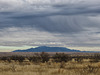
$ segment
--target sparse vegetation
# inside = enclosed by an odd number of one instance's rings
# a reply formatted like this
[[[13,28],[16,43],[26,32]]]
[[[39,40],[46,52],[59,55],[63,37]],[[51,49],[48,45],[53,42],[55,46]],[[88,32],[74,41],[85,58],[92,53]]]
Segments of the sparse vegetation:
[[[100,55],[96,54],[97,55],[85,56],[71,56],[67,54],[63,53],[57,53],[52,56],[51,57],[48,53],[42,52],[40,53],[36,53],[32,56],[19,56],[15,55],[11,56],[6,56],[0,57],[0,75],[99,75],[100,71],[100,64],[99,60]],[[90,63],[90,60],[94,61]],[[94,62],[96,61],[94,60],[98,60],[98,62]],[[73,59],[76,61],[71,60]],[[37,64],[37,65],[35,64],[36,62]],[[30,60],[28,61],[25,60]],[[85,60],[87,61],[84,61]]]

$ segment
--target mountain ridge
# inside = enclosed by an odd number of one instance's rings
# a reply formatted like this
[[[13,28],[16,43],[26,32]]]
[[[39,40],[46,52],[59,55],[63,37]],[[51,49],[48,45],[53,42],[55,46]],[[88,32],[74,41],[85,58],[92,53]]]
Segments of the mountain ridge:
[[[24,50],[15,50],[11,52],[78,52],[91,53],[100,53],[100,51],[83,51],[71,49],[63,47],[54,47],[42,46],[38,46],[40,47],[26,49]]]
[[[11,52],[82,52],[79,50],[70,49],[63,47],[54,47],[42,46],[38,46],[40,47],[26,49],[24,50],[15,50]]]

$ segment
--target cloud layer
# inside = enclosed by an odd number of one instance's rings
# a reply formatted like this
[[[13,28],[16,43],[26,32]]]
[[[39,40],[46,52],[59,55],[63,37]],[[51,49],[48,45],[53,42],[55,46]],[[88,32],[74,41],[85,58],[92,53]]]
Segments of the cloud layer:
[[[74,0],[0,0],[0,45],[3,46],[18,46],[27,45],[31,46],[33,45],[37,46],[42,45],[59,46],[80,46],[84,47],[85,46],[92,47],[96,47],[100,45],[100,39],[99,41],[100,33],[99,26],[100,28],[100,0],[76,0],[78,1]]]

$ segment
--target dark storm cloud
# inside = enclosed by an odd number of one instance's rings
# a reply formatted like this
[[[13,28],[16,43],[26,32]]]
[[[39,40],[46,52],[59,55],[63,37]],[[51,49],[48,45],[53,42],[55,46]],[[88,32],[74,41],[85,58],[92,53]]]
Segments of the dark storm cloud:
[[[4,21],[4,25],[2,22],[1,26],[2,28],[5,27],[3,28],[7,27],[11,27],[9,26],[13,27],[11,26],[20,27],[35,27],[40,30],[44,30],[49,32],[64,33],[72,33],[79,32],[84,30],[86,29],[84,29],[78,24],[78,20],[75,20],[71,17],[66,17],[68,16],[64,17],[66,16],[61,17],[63,16],[59,16],[55,17],[57,16],[53,17],[36,17],[28,16],[26,17],[25,15],[24,17],[11,19],[10,21]],[[54,18],[56,19],[53,19]]]
[[[43,11],[41,11],[37,13],[32,13],[32,12],[30,13],[24,13],[24,12],[20,14],[16,14],[12,16],[12,14],[9,18],[21,19],[24,18],[29,18],[42,17],[54,16],[61,15],[67,16],[74,15],[72,16],[77,15],[81,15],[85,16],[86,15],[90,16],[95,15],[99,15],[100,13],[100,5],[96,5],[92,6],[93,5],[89,6],[86,5],[85,7],[85,5],[83,6],[84,5],[55,5],[51,6],[52,10],[49,10],[49,8]],[[34,11],[34,10],[31,11],[35,12]],[[7,13],[5,12],[4,12],[5,14]],[[54,11],[55,10],[57,11]],[[2,13],[3,15],[3,12]]]
[[[15,12],[0,12],[0,15],[11,15]]]
[[[87,18],[81,17],[82,18],[78,17],[74,17],[75,16],[81,15],[82,16],[87,16],[96,15],[100,13],[100,5],[92,4],[80,3],[82,4],[66,4],[68,3],[62,4],[44,4],[44,5],[40,3],[38,4],[31,4],[26,6],[29,6],[26,10],[22,9],[21,11],[17,9],[16,13],[14,10],[9,10],[9,12],[0,12],[0,17],[1,15],[0,21],[1,19],[0,24],[0,28],[11,27],[13,26],[18,27],[35,27],[40,30],[43,30],[51,32],[65,33],[78,32],[85,30],[83,26],[92,26],[93,24],[93,22],[92,22],[87,19],[89,21],[88,23],[85,19]],[[52,20],[53,17],[52,18],[50,18],[48,17],[54,16],[54,17],[57,16],[61,15],[61,17],[58,17]],[[29,8],[35,8],[35,5],[37,9],[34,9],[30,10]],[[46,10],[41,10],[41,8],[43,8]],[[62,18],[62,16],[65,16],[65,18]],[[82,23],[82,21],[84,22],[86,21],[86,23]],[[27,11],[31,11],[32,12],[27,12]],[[95,22],[94,25],[96,25]],[[72,17],[69,16],[74,16]],[[31,6],[33,7],[29,7]],[[48,6],[50,7],[47,7]],[[41,11],[38,11],[39,10]],[[76,19],[78,20],[75,20]]]
[[[82,4],[84,5],[79,4],[77,5],[54,5],[53,7],[57,9],[61,9],[59,13],[56,14],[61,15],[83,15],[81,14],[86,15],[94,15],[92,14],[97,15],[100,13],[100,5],[96,4],[98,5],[88,5]]]

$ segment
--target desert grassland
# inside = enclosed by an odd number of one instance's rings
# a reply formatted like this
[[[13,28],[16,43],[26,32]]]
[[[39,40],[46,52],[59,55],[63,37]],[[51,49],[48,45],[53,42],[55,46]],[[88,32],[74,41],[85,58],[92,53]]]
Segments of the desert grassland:
[[[41,63],[25,62],[20,62],[22,63],[18,62],[13,62],[9,63],[9,62],[0,61],[0,75],[100,75],[100,62],[96,63],[91,63],[87,62],[81,63],[71,61],[66,63],[64,62],[60,63],[50,62],[52,63],[45,62],[47,63]],[[62,66],[64,67],[61,67]]]
[[[12,56],[0,57],[0,75],[100,75],[100,54],[98,54],[90,56],[70,56],[63,53],[61,53],[55,54],[55,55],[51,57],[48,53],[43,53],[45,52],[38,54],[33,54],[35,55],[31,57],[27,56],[29,57],[21,56]]]

